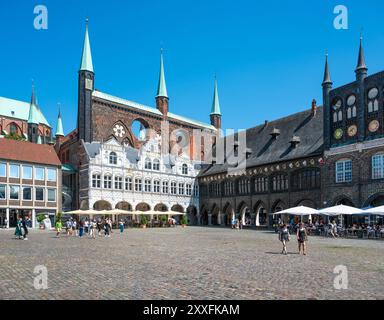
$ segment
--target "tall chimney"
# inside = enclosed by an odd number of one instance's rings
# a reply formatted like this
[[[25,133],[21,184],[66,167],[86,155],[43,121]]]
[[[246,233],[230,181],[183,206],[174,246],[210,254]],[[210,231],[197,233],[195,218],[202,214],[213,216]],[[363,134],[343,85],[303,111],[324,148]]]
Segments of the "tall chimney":
[[[312,116],[316,116],[317,110],[317,102],[314,98],[312,102],[311,112]]]

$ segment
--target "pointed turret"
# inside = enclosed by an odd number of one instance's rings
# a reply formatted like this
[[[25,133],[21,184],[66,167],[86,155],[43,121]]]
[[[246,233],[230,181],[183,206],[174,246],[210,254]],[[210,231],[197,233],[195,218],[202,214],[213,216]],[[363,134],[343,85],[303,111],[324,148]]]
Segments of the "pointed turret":
[[[34,124],[38,125],[39,124],[38,117],[38,112],[36,102],[36,98],[34,89],[34,85],[32,85],[32,91],[30,107],[28,120],[28,124]]]
[[[213,102],[211,111],[211,115],[221,115],[220,104],[219,102],[218,87],[217,79],[215,77],[215,82],[214,93]]]
[[[364,79],[367,75],[368,68],[367,67],[365,63],[365,61],[363,47],[362,41],[363,39],[361,34],[360,39],[360,46],[359,50],[358,63],[355,71],[356,73],[356,79],[359,80]]]
[[[63,129],[61,113],[60,108],[59,111],[57,124],[57,128],[55,136],[58,137],[58,136],[63,137],[64,137],[64,133]]]
[[[93,67],[91,51],[88,30],[88,18],[86,21],[86,29],[81,64],[79,72],[78,89],[78,118],[77,122],[78,132],[78,139],[87,142],[91,143],[93,138],[92,125],[92,94],[94,90],[94,78],[95,76]]]
[[[163,54],[163,49],[161,49],[160,66],[160,70],[158,86],[156,98],[156,104],[157,108],[163,115],[167,115],[169,108],[169,98],[167,92],[165,77],[164,67]]]
[[[215,76],[214,95],[213,100],[210,117],[211,121],[211,125],[218,129],[221,129],[221,112],[219,98],[218,89],[218,85],[216,77]]]
[[[88,19],[86,19],[86,30],[83,48],[80,70],[85,71],[89,71],[93,73],[94,72],[92,58],[90,43],[89,39],[88,24]]]
[[[323,132],[324,138],[324,144],[326,149],[328,150],[330,146],[331,133],[330,122],[331,116],[330,95],[330,91],[331,93],[333,83],[332,83],[329,70],[328,59],[328,52],[326,55],[324,74],[322,86],[323,90],[323,102],[324,110],[323,114],[324,120]]]
[[[323,82],[323,86],[326,85],[330,85],[328,84],[332,85],[333,84],[331,80],[329,69],[328,60],[328,54],[326,54],[326,58],[324,74]]]
[[[37,143],[39,130],[38,129],[39,123],[38,112],[36,104],[36,98],[35,93],[34,86],[32,83],[32,91],[30,107],[28,121],[28,141],[33,143]]]

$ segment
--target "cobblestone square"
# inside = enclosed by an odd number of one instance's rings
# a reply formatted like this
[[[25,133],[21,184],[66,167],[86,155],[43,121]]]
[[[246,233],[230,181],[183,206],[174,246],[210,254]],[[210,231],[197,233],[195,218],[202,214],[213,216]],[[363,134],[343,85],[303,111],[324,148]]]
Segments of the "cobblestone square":
[[[115,230],[111,238],[100,237],[96,239],[69,237],[55,238],[54,232],[31,231],[29,241],[14,240],[12,231],[0,231],[0,299],[57,299],[61,300],[96,299],[225,299],[231,300],[250,299],[384,299],[384,242],[378,241],[335,239],[311,237],[309,241],[309,256],[298,256],[295,238],[288,244],[288,256],[281,256],[281,246],[275,233],[250,230],[237,231],[228,229],[188,227],[169,229],[127,229],[122,236]],[[335,290],[333,284],[336,276],[333,272],[336,265],[345,265],[348,269],[349,290]],[[48,290],[34,290],[34,267],[43,264],[48,270]]]

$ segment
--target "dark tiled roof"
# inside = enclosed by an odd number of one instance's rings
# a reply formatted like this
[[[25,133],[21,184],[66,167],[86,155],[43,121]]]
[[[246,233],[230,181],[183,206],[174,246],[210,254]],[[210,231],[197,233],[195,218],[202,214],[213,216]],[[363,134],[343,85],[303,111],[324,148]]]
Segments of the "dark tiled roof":
[[[257,126],[246,131],[247,141],[247,146],[252,152],[247,162],[247,168],[250,168],[264,165],[322,154],[323,144],[323,108],[318,106],[316,116],[312,116],[312,111],[308,110],[261,125]],[[214,174],[227,172],[228,164],[215,164],[207,168],[200,173],[200,176],[206,176]],[[281,132],[275,140],[271,134],[275,129],[277,129]],[[292,141],[300,141],[294,148]]]
[[[8,160],[39,164],[58,166],[61,166],[61,163],[53,147],[49,145],[37,144],[21,141],[12,140],[10,139],[0,138],[0,159],[4,160]]]

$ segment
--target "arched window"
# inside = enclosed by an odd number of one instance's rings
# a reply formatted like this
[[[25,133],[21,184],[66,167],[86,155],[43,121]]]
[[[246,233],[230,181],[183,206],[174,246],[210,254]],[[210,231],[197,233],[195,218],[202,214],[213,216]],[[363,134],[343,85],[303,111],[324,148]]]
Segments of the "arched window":
[[[184,175],[188,175],[188,168],[187,164],[183,164],[182,167],[182,174]]]
[[[373,88],[368,91],[368,112],[370,113],[375,112],[379,110],[379,100],[378,102],[379,91],[377,88]]]
[[[355,95],[350,95],[347,99],[347,107],[348,105],[347,112],[347,117],[348,119],[355,118],[356,116],[356,99]]]
[[[117,165],[117,154],[115,152],[111,152],[109,156],[109,163],[113,165]]]
[[[10,134],[18,134],[18,129],[16,124],[15,123],[11,123],[10,126]]]
[[[379,155],[374,155],[372,158],[372,179],[383,179],[384,177],[384,154],[377,154]]]
[[[147,158],[145,160],[145,169],[150,170],[152,170],[152,164],[151,159]]]
[[[155,159],[153,163],[153,170],[158,171],[160,171],[160,161],[157,159]]]

